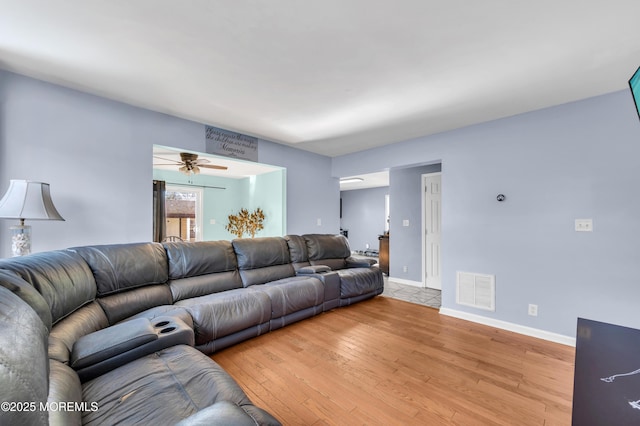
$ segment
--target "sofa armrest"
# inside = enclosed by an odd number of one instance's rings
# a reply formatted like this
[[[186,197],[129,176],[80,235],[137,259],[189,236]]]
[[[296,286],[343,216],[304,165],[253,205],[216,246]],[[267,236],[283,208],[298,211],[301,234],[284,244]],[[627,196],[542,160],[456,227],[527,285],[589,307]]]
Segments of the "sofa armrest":
[[[349,256],[351,257],[349,257],[345,259],[347,268],[368,268],[372,266],[376,263],[378,263],[373,259],[366,259],[356,258]]]
[[[301,276],[318,278],[321,281],[324,287],[324,295],[323,310],[326,311],[333,309],[339,306],[340,294],[341,294],[340,283],[340,278],[338,273],[331,270],[328,266],[322,265],[315,265],[302,268],[297,271],[297,275]],[[315,270],[316,272],[311,272]]]
[[[133,319],[83,336],[74,343],[70,360],[70,366],[76,371],[82,382],[87,381],[134,360],[169,347],[181,344],[194,345],[194,331],[177,317],[163,316],[151,320],[144,318]]]
[[[299,274],[313,274],[330,272],[331,270],[332,269],[328,266],[324,265],[312,265],[300,268],[296,271],[298,275]]]
[[[91,333],[80,338],[74,343],[71,355],[70,366],[77,370],[103,361],[158,339],[157,333],[149,320],[141,318],[116,325]]]

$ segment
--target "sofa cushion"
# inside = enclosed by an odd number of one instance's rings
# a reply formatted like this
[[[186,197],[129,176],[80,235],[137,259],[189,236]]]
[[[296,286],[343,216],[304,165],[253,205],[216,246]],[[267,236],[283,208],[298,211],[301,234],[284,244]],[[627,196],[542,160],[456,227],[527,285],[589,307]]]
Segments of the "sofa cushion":
[[[306,242],[309,260],[312,265],[326,265],[335,270],[346,267],[346,263],[345,259],[351,255],[348,242],[344,236],[339,235],[311,234],[302,235]]]
[[[339,270],[337,272],[340,278],[340,293],[341,298],[345,298],[354,297],[371,293],[376,294],[382,293],[383,287],[384,286],[382,274],[378,268],[352,268]]]
[[[318,278],[307,276],[297,276],[282,279],[251,287],[252,290],[266,293],[269,297],[271,301],[272,318],[275,319],[310,307],[322,305],[324,298],[324,287],[322,283]]]
[[[159,243],[133,243],[129,244],[106,245],[79,247],[71,249],[79,254],[86,261],[95,277],[98,297],[152,284],[166,283],[168,277],[167,256],[163,246]]]
[[[241,407],[253,405],[249,399],[233,379],[217,364],[205,355],[189,346],[180,345],[140,358],[83,384],[83,398],[87,403],[96,402],[100,410],[83,412],[83,423],[108,424],[174,424],[219,401],[227,401]],[[257,424],[265,423],[268,419],[255,418]]]
[[[43,297],[39,294],[35,288],[21,278],[16,274],[12,272],[4,270],[0,270],[0,286],[1,286],[9,290],[18,296],[30,306],[38,315],[43,322],[43,323],[50,331],[52,324],[52,319],[49,307]]]
[[[169,285],[174,303],[185,298],[191,298],[242,287],[242,281],[237,269],[236,256],[231,242],[227,241],[190,242],[164,243],[169,263]]]
[[[237,257],[239,270],[246,270],[276,265],[286,264],[290,263],[290,258],[287,243],[282,237],[267,237],[266,238],[240,239],[233,240],[232,244]]]
[[[169,267],[168,271],[169,275],[169,279],[173,280],[182,278],[191,277],[220,272],[232,271],[237,269],[237,262],[233,247],[230,241],[208,241],[204,242],[192,242],[164,243],[164,246],[167,253]]]
[[[179,301],[176,305],[185,308],[193,318],[196,345],[204,345],[217,339],[264,323],[268,323],[271,318],[271,302],[267,294],[256,292],[252,292],[242,288]]]
[[[279,237],[268,237],[264,238],[244,239],[237,239],[232,242],[237,258],[243,285],[246,287],[257,284],[261,284],[296,275],[294,269],[290,262],[290,258],[288,246],[285,239]]]
[[[212,273],[204,275],[178,279],[170,279],[168,284],[172,296],[173,302],[189,298],[197,297],[205,295],[243,287],[243,283],[238,270],[231,271]]]
[[[290,259],[295,269],[297,270],[302,267],[309,266],[308,252],[305,239],[301,236],[297,235],[287,235],[284,237],[287,242],[289,250],[290,255]]]
[[[96,283],[89,267],[79,255],[70,251],[64,250],[32,254],[23,257],[0,260],[0,269],[7,269],[17,274],[35,288],[43,297],[50,309],[53,325],[68,315],[94,299],[96,295]]]
[[[47,356],[47,343],[48,331],[44,324],[33,309],[17,295],[4,287],[0,287],[0,355],[0,401],[31,404],[43,404],[47,401],[48,385],[49,363]],[[48,424],[47,412],[38,408],[34,410],[0,410],[0,424],[12,425],[33,424],[43,425]]]
[[[169,287],[165,284],[159,284],[157,285],[150,285],[140,288],[136,288],[98,298],[97,301],[103,309],[109,320],[110,326],[134,315],[157,306],[166,305],[171,305],[173,301]]]

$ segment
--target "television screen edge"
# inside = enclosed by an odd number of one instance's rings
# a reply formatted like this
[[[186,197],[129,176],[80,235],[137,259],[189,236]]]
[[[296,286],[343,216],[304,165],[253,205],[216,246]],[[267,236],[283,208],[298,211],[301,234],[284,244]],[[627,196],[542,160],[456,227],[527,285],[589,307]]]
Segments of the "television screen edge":
[[[636,108],[636,111],[640,120],[640,66],[630,79],[629,84]]]

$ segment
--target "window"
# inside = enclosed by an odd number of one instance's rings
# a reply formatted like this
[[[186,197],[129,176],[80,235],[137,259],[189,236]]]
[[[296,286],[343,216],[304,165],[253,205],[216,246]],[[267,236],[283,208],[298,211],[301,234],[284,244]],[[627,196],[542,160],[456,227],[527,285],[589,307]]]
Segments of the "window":
[[[167,185],[165,196],[166,223],[166,237],[178,237],[185,241],[202,241],[202,201],[203,191],[199,188],[195,188]]]

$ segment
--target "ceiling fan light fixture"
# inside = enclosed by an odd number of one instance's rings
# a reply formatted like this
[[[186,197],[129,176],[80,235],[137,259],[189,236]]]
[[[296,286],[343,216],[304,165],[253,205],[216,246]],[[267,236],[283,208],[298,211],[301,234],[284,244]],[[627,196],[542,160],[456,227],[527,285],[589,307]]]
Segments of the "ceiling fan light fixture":
[[[154,167],[159,166],[172,166],[173,164],[166,164],[156,163],[155,159],[175,163],[178,171],[186,175],[199,174],[201,173],[201,168],[220,170],[228,170],[227,166],[212,164],[207,164],[211,162],[207,158],[199,159],[197,154],[187,153],[182,152],[180,155],[181,161],[178,161],[171,158],[165,158],[154,155]]]

